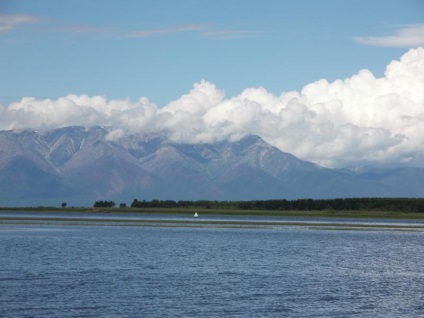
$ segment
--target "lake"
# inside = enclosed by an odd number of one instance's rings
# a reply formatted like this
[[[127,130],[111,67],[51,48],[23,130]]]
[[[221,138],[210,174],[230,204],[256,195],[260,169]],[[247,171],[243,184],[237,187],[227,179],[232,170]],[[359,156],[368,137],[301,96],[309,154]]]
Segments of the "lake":
[[[15,213],[1,212],[0,220],[0,317],[276,317],[416,317],[424,315],[424,234],[422,221],[354,220],[313,220],[286,218],[201,217],[197,220],[184,216],[131,216],[72,214],[21,214],[22,220],[9,220]]]

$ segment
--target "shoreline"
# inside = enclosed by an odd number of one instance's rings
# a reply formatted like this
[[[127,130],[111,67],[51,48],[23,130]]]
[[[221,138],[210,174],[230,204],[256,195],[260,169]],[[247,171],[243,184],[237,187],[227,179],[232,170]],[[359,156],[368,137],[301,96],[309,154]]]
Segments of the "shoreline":
[[[424,213],[420,212],[377,211],[350,210],[348,211],[322,210],[301,211],[295,210],[286,211],[276,210],[254,210],[197,208],[193,207],[185,208],[89,208],[85,207],[69,208],[39,207],[1,207],[0,212],[13,213],[19,214],[31,212],[56,213],[81,213],[105,215],[113,213],[121,215],[134,214],[181,215],[193,215],[196,211],[199,215],[216,216],[234,216],[247,217],[251,216],[266,217],[290,217],[313,218],[326,218],[371,219],[410,220],[424,220]]]
[[[259,211],[253,211],[249,213],[232,212],[206,209],[207,210],[196,209],[200,217],[193,217],[195,212],[184,210],[182,214],[180,209],[164,209],[149,209],[124,209],[107,209],[100,211],[96,210],[66,209],[45,210],[39,209],[23,209],[19,210],[0,210],[0,227],[10,226],[117,226],[140,227],[221,228],[282,229],[286,228],[301,227],[309,229],[328,230],[343,230],[388,231],[386,230],[424,232],[424,219],[420,213],[421,218],[406,217],[404,213],[397,213],[391,212],[389,216],[380,212],[377,218],[375,213],[360,214],[356,212],[352,218],[352,213],[336,213],[326,214],[321,211],[290,211],[276,211],[265,213],[256,213]]]

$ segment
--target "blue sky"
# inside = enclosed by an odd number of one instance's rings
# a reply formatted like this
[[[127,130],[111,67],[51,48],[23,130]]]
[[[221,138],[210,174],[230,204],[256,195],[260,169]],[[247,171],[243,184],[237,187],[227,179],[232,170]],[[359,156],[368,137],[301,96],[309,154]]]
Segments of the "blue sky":
[[[377,39],[398,35],[407,28],[424,25],[424,1],[414,0],[297,1],[267,0],[256,1],[248,0],[150,0],[140,1],[72,0],[68,1],[48,0],[0,0],[0,102],[4,105],[28,95],[39,99],[56,98],[70,94],[102,95],[109,99],[129,98],[135,101],[144,96],[161,108],[186,93],[202,79],[212,82],[229,97],[237,95],[248,87],[262,87],[276,95],[293,90],[299,91],[307,84],[324,78],[331,82],[349,77],[366,67],[378,77],[382,76],[388,63],[404,54],[412,45],[392,41],[382,45]]]

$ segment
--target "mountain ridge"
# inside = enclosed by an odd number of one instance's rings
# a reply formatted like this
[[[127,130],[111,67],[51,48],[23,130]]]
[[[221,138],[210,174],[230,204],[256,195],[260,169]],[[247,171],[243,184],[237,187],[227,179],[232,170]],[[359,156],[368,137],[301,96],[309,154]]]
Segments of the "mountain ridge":
[[[175,143],[163,133],[146,135],[135,134],[112,140],[108,137],[111,129],[97,126],[89,128],[75,126],[49,130],[18,130],[0,131],[0,206],[59,204],[66,201],[69,205],[92,205],[93,201],[105,199],[128,203],[134,199],[211,200],[237,200],[360,197],[424,197],[424,168],[375,169],[368,167],[364,169],[335,169],[325,168],[310,162],[303,161],[268,144],[258,136],[251,135],[234,142],[226,140],[212,143],[197,144]]]

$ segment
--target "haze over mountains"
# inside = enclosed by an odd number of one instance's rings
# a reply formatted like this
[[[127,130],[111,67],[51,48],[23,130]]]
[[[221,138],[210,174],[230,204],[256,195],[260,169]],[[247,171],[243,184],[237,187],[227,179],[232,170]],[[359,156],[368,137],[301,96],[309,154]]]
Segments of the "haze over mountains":
[[[375,169],[370,167],[360,167],[340,169],[325,168],[309,162],[301,160],[266,143],[258,136],[250,135],[237,141],[225,140],[218,142],[191,144],[174,142],[165,133],[135,134],[110,139],[111,129],[97,126],[86,129],[82,125],[48,130],[14,130],[0,131],[0,206],[49,205],[59,206],[62,201],[70,205],[90,206],[97,200],[114,200],[118,205],[121,201],[129,204],[133,199],[212,200],[238,200],[354,197],[424,197],[424,168]]]

